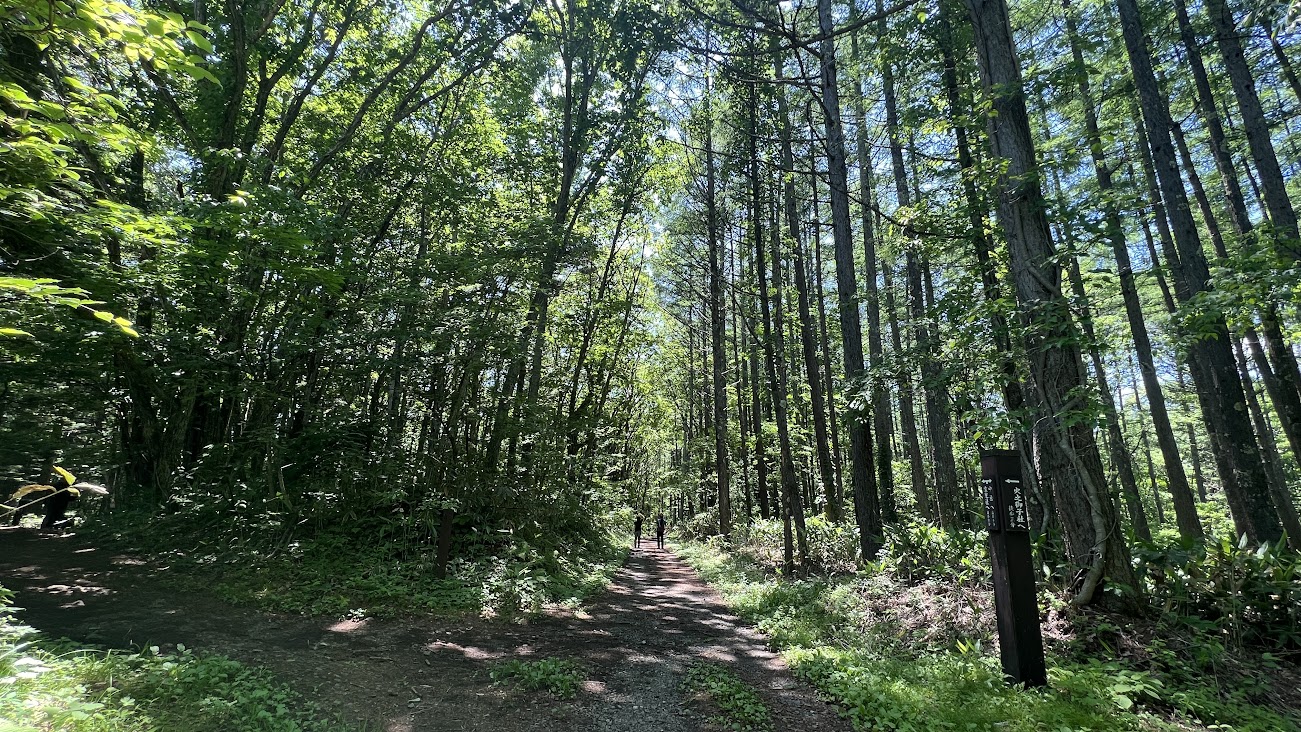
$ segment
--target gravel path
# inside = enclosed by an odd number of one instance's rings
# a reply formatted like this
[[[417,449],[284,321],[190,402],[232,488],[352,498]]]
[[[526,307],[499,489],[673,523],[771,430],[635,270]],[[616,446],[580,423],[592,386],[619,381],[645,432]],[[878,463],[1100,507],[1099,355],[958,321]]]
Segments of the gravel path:
[[[535,732],[680,732],[711,729],[709,703],[685,693],[681,685],[687,668],[700,660],[726,665],[759,693],[772,713],[775,730],[850,730],[835,708],[818,700],[809,688],[796,680],[760,635],[729,614],[721,599],[669,550],[637,549],[603,595],[581,611],[539,618],[525,624],[464,619],[423,619],[347,621],[271,614],[227,605],[206,594],[178,594],[156,580],[168,569],[76,543],[76,537],[45,537],[20,528],[0,531],[0,582],[18,593],[19,619],[53,636],[112,647],[173,646],[178,643],[269,667],[304,695],[329,710],[387,732],[519,730]],[[487,672],[493,663],[510,658],[572,658],[589,670],[583,692],[568,701],[491,683]]]

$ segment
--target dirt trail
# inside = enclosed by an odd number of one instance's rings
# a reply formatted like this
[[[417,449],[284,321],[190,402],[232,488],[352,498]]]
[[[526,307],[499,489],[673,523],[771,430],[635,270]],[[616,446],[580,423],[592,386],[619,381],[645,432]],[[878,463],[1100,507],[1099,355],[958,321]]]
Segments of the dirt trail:
[[[710,729],[702,703],[686,696],[680,686],[686,669],[697,660],[726,664],[759,692],[773,713],[774,729],[849,730],[849,725],[793,676],[760,637],[728,613],[720,598],[671,552],[648,549],[636,550],[603,595],[579,612],[543,617],[524,624],[465,619],[339,620],[271,614],[230,606],[206,594],[180,594],[160,587],[157,576],[168,568],[77,543],[76,537],[51,537],[9,528],[0,529],[0,583],[18,592],[19,619],[52,636],[112,647],[185,646],[269,667],[304,695],[326,709],[387,732],[514,730],[530,731],[675,732]],[[570,701],[492,684],[487,673],[493,663],[510,657],[575,659],[589,670],[584,691]]]

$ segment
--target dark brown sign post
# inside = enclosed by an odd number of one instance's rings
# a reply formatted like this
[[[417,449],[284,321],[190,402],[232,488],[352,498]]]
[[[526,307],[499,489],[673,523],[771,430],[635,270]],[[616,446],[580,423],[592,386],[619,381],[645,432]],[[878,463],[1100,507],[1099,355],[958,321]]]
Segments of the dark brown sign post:
[[[1001,657],[1004,674],[1014,683],[1034,687],[1047,685],[1047,678],[1038,608],[1030,536],[1029,506],[1022,478],[1019,452],[1010,450],[983,450],[981,454],[983,500],[989,533]]]

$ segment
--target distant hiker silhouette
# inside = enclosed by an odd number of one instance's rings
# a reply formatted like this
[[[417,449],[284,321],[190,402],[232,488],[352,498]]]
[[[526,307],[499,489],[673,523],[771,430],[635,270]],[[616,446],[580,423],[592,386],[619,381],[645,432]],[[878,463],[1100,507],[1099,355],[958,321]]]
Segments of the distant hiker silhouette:
[[[655,523],[656,533],[657,549],[664,549],[664,545],[666,522],[662,513],[658,515]]]
[[[643,518],[639,513],[635,519],[634,523],[635,543],[635,548],[640,548],[642,534]]]

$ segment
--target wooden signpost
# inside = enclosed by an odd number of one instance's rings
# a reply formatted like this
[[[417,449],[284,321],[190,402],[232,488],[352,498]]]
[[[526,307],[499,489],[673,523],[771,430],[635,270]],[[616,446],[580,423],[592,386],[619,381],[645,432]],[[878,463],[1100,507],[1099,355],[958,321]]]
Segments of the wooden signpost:
[[[1039,616],[1029,529],[1030,519],[1028,500],[1022,477],[1019,453],[1011,450],[985,450],[981,452],[982,491],[989,534],[1001,658],[1004,674],[1014,683],[1034,687],[1047,685],[1047,678]]]

